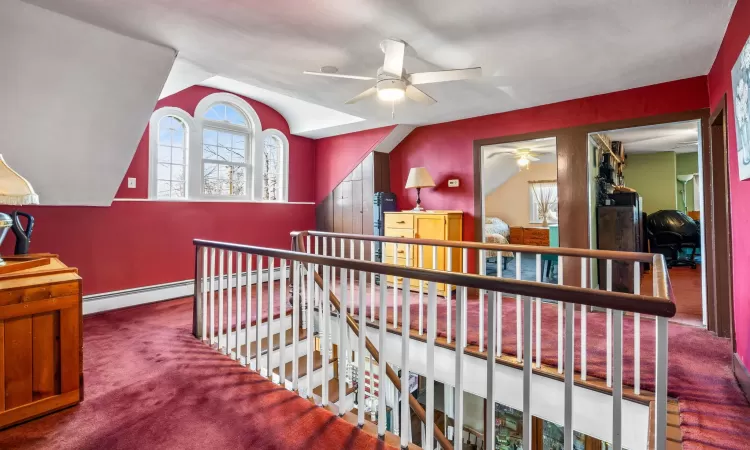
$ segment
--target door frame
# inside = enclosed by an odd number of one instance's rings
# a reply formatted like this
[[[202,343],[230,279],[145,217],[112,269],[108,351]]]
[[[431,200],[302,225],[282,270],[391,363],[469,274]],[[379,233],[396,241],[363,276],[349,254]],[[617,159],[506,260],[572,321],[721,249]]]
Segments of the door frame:
[[[708,319],[708,329],[715,332],[718,336],[731,338],[734,352],[736,347],[733,318],[733,288],[731,219],[729,169],[729,153],[727,127],[727,97],[725,93],[712,111],[708,121],[710,145],[710,150],[704,158],[703,165],[709,169],[704,171],[711,177],[707,180],[704,176],[704,210],[712,212],[704,225],[707,231],[705,240],[711,264],[707,268],[707,292],[710,288],[707,305]]]

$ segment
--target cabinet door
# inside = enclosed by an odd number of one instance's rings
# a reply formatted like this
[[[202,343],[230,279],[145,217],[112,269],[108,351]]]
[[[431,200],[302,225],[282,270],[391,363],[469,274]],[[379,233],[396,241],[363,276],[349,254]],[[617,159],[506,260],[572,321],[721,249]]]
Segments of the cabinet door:
[[[445,234],[446,222],[445,216],[416,215],[414,221],[415,238],[420,239],[446,240]],[[423,250],[424,254],[423,268],[433,268],[433,259],[432,254],[433,250],[433,246],[424,246]],[[438,253],[437,270],[445,270],[444,258],[445,252],[444,247],[438,247]],[[418,267],[417,258],[414,258],[414,266]]]

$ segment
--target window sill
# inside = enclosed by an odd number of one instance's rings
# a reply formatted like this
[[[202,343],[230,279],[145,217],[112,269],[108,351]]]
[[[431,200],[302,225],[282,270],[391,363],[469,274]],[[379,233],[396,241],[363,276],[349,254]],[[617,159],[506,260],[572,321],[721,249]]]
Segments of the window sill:
[[[292,205],[314,205],[316,202],[299,202],[277,201],[260,201],[241,199],[233,200],[235,199],[163,199],[141,198],[116,198],[112,200],[118,202],[150,202],[173,203],[220,203],[259,204],[269,204]]]

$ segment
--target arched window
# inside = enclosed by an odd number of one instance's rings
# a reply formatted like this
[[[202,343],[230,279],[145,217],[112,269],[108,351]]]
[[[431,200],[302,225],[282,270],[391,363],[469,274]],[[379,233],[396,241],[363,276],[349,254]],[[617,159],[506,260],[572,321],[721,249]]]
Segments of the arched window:
[[[158,139],[156,181],[156,198],[164,198],[183,199],[187,197],[187,126],[177,117],[166,115],[158,121]]]
[[[228,196],[235,197],[248,195],[249,182],[248,182],[250,162],[249,144],[251,133],[247,120],[239,110],[230,104],[220,103],[211,106],[203,117],[202,136],[202,147],[203,173],[202,194],[210,196]]]

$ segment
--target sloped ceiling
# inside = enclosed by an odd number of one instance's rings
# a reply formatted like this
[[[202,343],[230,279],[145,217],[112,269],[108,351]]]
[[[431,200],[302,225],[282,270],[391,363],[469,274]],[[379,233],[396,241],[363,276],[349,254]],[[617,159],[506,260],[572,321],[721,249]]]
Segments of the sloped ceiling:
[[[29,180],[39,195],[42,205],[82,205],[105,206],[111,203],[131,160],[177,54],[172,49],[123,36],[17,0],[3,0],[0,4],[0,94],[3,104],[0,110],[0,150],[9,165]]]

